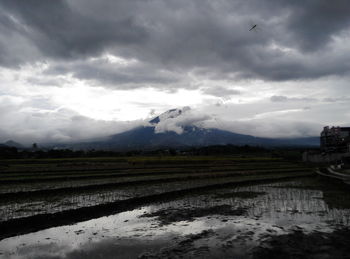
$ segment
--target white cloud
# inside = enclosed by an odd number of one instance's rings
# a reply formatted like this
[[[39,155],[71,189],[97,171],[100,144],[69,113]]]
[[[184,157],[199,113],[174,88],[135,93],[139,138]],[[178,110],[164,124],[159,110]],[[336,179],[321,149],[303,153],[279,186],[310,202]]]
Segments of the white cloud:
[[[201,114],[192,110],[188,107],[184,107],[181,114],[176,117],[172,118],[173,117],[163,117],[163,119],[160,115],[160,120],[155,126],[155,131],[156,133],[160,133],[169,131],[173,131],[177,133],[178,134],[182,134],[185,126],[195,125],[198,126],[202,126],[202,123],[210,119],[210,116],[209,116],[205,114]]]
[[[46,110],[26,107],[24,102],[20,103],[16,103],[15,99],[7,98],[7,100],[2,99],[0,105],[0,142],[4,142],[10,139],[17,141],[21,143],[28,144],[35,142],[43,143],[56,142],[72,142],[87,139],[103,137],[121,132],[143,124],[143,121],[124,122],[120,121],[109,121],[97,120],[82,116],[72,110],[64,109],[60,109]]]
[[[214,127],[233,132],[242,134],[251,135],[259,137],[276,138],[306,137],[311,136],[318,136],[322,125],[317,123],[305,121],[298,121],[280,118],[276,119],[272,119],[268,120],[264,119],[240,120],[234,121],[226,121],[222,120],[212,121],[208,121],[205,126],[211,128],[209,127]]]
[[[157,127],[157,133],[171,130],[181,134],[183,126],[191,123],[206,125],[257,136],[301,136],[316,135],[323,125],[347,125],[350,120],[349,83],[350,54],[349,5],[347,0],[332,1],[287,1],[283,0],[221,1],[182,0],[176,1],[96,1],[88,0],[66,1],[56,0],[49,4],[45,1],[37,1],[34,9],[31,1],[1,1],[0,16],[0,139],[5,140],[9,138],[20,141],[69,141],[111,134],[125,130],[141,121],[175,107],[190,106],[194,109],[175,119],[162,121]],[[263,31],[254,34],[248,31],[250,17],[258,22]],[[49,20],[52,15],[61,19]],[[328,13],[329,6],[336,11]]]

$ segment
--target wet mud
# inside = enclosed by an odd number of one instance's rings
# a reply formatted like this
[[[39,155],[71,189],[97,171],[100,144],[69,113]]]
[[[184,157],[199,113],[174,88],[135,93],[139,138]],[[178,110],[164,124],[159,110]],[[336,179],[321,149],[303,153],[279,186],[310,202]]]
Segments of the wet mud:
[[[141,255],[137,258],[142,259],[151,259],[172,258],[181,258],[185,255],[189,258],[199,258],[205,256],[209,252],[209,248],[206,244],[199,247],[195,247],[195,241],[202,240],[209,237],[214,235],[216,233],[212,230],[205,230],[200,233],[196,234],[191,234],[186,236],[180,241],[175,243],[175,245],[168,247],[166,247],[157,252],[151,253],[153,252],[147,252]]]
[[[193,195],[199,192],[203,192],[222,188],[243,185],[255,184],[267,182],[281,181],[294,178],[297,176],[293,174],[292,175],[274,176],[266,176],[251,178],[244,178],[236,180],[236,181],[190,188],[183,189],[151,195],[132,198],[124,200],[119,200],[103,204],[58,212],[56,213],[44,213],[32,216],[12,219],[5,221],[0,221],[0,240],[4,238],[20,234],[24,234],[43,229],[68,224],[73,224],[82,221],[109,215],[137,208],[137,207],[157,202],[163,202],[168,200],[172,200],[185,195]]]
[[[202,188],[195,191],[170,195],[166,198],[154,199],[146,205],[142,202],[138,206],[131,204],[119,213],[73,224],[51,228],[23,235],[19,235],[0,241],[0,258],[63,258],[67,259],[80,258],[239,258],[349,258],[348,240],[350,240],[350,208],[344,203],[342,208],[335,207],[332,199],[326,199],[327,193],[332,191],[334,195],[345,196],[350,192],[343,186],[336,186],[313,177],[295,179],[257,182],[241,185],[228,185],[212,188]]]
[[[162,225],[166,225],[181,221],[193,221],[197,217],[203,217],[213,215],[236,216],[242,216],[246,213],[246,208],[233,208],[229,205],[221,205],[212,207],[204,208],[180,209],[173,208],[169,208],[161,210],[151,213],[142,215],[141,217],[155,217]]]
[[[286,171],[265,173],[261,174],[237,176],[230,178],[223,177],[226,173],[214,174],[210,178],[198,171],[191,176],[194,180],[177,180],[173,182],[164,178],[155,183],[151,177],[147,183],[113,186],[109,189],[103,185],[93,184],[83,179],[81,183],[97,187],[69,186],[55,197],[53,188],[27,189],[28,193],[16,193],[14,188],[6,199],[0,201],[1,209],[15,202],[28,207],[28,214],[17,211],[20,207],[8,207],[7,218],[0,219],[0,258],[8,259],[43,258],[51,259],[110,258],[269,258],[349,258],[348,240],[350,240],[350,188],[341,182],[334,182],[315,175],[310,176],[310,172],[290,172]],[[30,199],[25,196],[32,191],[39,191]],[[58,211],[46,206],[51,203],[57,205]],[[198,167],[192,164],[194,170],[202,170],[203,164]],[[75,195],[77,200],[68,200]],[[11,218],[11,210],[16,217]],[[142,179],[133,176],[132,179]],[[271,166],[265,163],[264,167]]]
[[[349,244],[350,236],[350,228],[336,230],[331,233],[314,232],[310,234],[303,233],[302,230],[294,231],[289,234],[270,237],[269,239],[263,242],[253,251],[253,259],[278,259],[282,258],[286,259],[299,258],[308,258],[312,259],[327,258],[350,258],[350,248]]]

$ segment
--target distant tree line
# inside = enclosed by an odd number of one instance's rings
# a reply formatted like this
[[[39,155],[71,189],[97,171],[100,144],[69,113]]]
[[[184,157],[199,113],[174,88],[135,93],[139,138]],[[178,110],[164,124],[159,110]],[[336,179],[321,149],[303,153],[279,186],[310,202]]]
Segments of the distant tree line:
[[[167,148],[167,147],[151,150],[112,151],[104,150],[82,150],[60,149],[40,149],[36,147],[29,149],[19,149],[15,147],[10,147],[5,145],[0,147],[0,159],[30,159],[35,158],[39,159],[46,158],[72,158],[95,157],[131,156],[163,155],[170,156],[191,155],[198,156],[214,155],[257,154],[255,155],[264,154],[264,155],[268,154],[274,157],[282,157],[293,160],[300,160],[301,154],[306,149],[298,148],[268,148],[256,146],[242,145],[244,146],[226,145],[217,145],[202,147],[200,147]]]
[[[189,153],[187,154],[196,155],[219,155],[234,154],[255,153],[265,153],[271,151],[268,149],[263,147],[257,146],[253,146],[245,145],[241,146],[231,145],[211,145],[213,146],[197,147],[193,147],[183,151]]]
[[[91,150],[86,151],[82,150],[60,149],[50,149],[46,150],[36,149],[18,149],[15,147],[10,147],[2,146],[0,149],[0,159],[30,159],[35,158],[33,159],[52,158],[69,158],[92,157],[99,157],[116,156],[120,156],[123,154],[120,152],[109,151]]]

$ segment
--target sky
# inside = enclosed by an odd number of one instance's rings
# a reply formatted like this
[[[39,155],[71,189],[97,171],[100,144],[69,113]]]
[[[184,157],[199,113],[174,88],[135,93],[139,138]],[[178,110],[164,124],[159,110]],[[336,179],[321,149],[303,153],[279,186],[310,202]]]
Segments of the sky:
[[[140,125],[146,125],[149,119],[172,108],[191,107],[182,123],[193,122],[204,127],[214,127],[234,132],[263,137],[297,137],[318,136],[324,125],[350,126],[350,72],[350,2],[346,0],[148,0],[0,0],[0,143],[10,139],[23,143],[68,142],[101,137],[125,131]],[[256,24],[256,29],[249,31]]]

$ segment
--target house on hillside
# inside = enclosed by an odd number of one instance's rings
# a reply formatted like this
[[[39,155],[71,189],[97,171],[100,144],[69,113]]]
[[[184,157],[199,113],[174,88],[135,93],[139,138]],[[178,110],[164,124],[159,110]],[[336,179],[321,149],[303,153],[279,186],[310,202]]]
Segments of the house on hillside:
[[[321,133],[320,138],[320,142],[321,148],[323,151],[330,152],[350,152],[350,127],[332,127],[326,126]]]

